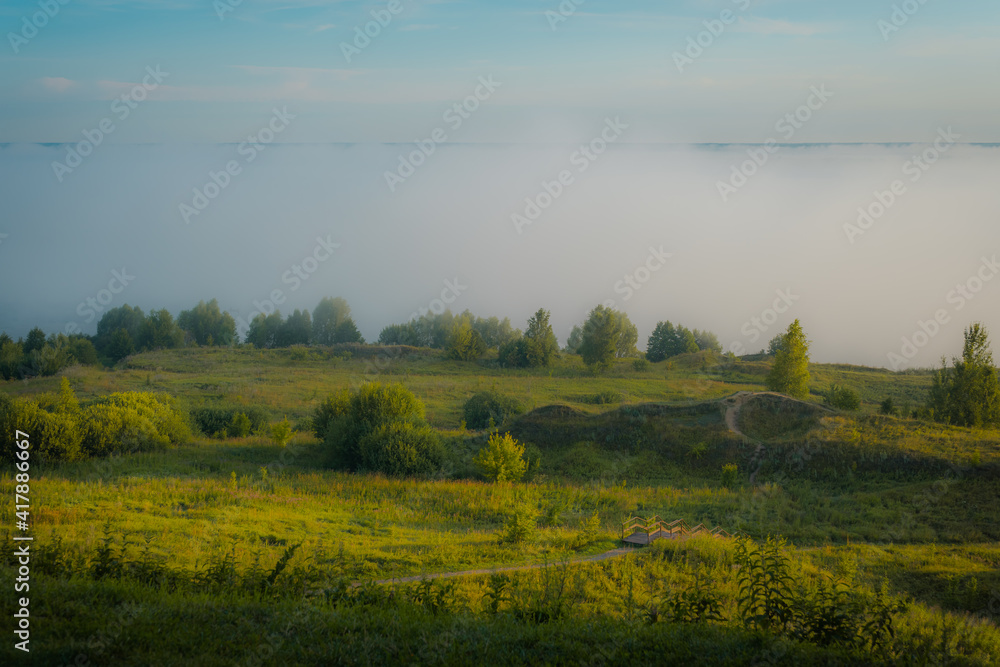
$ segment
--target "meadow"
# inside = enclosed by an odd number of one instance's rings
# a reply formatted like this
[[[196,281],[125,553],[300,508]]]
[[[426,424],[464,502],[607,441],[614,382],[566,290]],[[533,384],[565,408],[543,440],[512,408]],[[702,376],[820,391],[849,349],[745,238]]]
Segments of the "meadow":
[[[33,467],[33,653],[17,658],[38,664],[471,664],[479,662],[605,664],[625,659],[716,664],[996,664],[1000,659],[1000,508],[997,504],[1000,434],[878,414],[885,397],[906,409],[923,404],[932,376],[838,365],[811,365],[812,393],[806,403],[756,397],[740,409],[736,434],[725,424],[725,398],[739,391],[762,391],[768,360],[726,362],[701,352],[650,365],[620,359],[609,372],[594,376],[572,355],[545,369],[508,370],[483,362],[447,361],[431,349],[342,346],[270,350],[195,348],[137,354],[110,370],[76,366],[63,372],[82,404],[117,391],[165,392],[188,411],[215,405],[259,406],[275,421],[288,417],[298,431],[283,448],[261,435],[221,439],[198,433],[187,443],[161,450]],[[806,631],[756,627],[741,614],[736,540],[697,539],[665,542],[605,561],[405,584],[373,584],[393,578],[518,565],[543,565],[602,554],[620,545],[620,523],[630,515],[685,519],[765,542],[769,536],[782,536],[800,608],[833,610],[858,621],[854,640],[827,641]],[[314,409],[329,393],[370,380],[402,383],[425,403],[428,422],[443,436],[448,454],[442,471],[428,478],[400,479],[326,469],[323,444],[308,431]],[[539,453],[540,467],[527,482],[493,485],[478,479],[471,461],[487,434],[464,427],[462,405],[483,389],[519,398],[529,412],[500,426]],[[876,600],[894,600],[894,634],[876,647],[855,640],[871,634]],[[825,409],[820,394],[832,383],[854,387],[863,399],[859,412]],[[25,397],[58,392],[60,376],[4,383],[0,390]],[[501,538],[519,513],[531,515],[529,538],[515,543]],[[13,541],[5,538],[3,567],[13,573]],[[13,505],[0,506],[0,526],[14,526]],[[852,601],[826,593],[829,584],[861,596]],[[2,471],[3,488],[13,488],[13,469]],[[735,478],[722,473],[726,464],[738,466]]]

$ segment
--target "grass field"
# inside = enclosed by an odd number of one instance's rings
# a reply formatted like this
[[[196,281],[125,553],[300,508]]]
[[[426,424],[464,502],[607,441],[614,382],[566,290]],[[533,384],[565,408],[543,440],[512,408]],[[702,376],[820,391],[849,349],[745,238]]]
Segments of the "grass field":
[[[577,358],[561,359],[552,369],[509,371],[478,363],[444,361],[433,350],[187,349],[136,355],[114,370],[74,367],[65,373],[81,402],[123,390],[167,392],[189,410],[216,403],[264,407],[275,421],[287,416],[300,431],[284,449],[259,436],[222,440],[197,435],[190,443],[161,451],[32,468],[35,555],[32,570],[34,664],[128,664],[255,664],[540,662],[607,663],[623,659],[650,660],[664,651],[694,664],[835,664],[892,661],[914,664],[996,664],[1000,659],[1000,432],[963,429],[875,414],[882,398],[915,407],[923,403],[931,375],[839,366],[813,366],[811,405],[755,398],[739,412],[739,436],[726,428],[722,398],[741,390],[761,391],[768,362],[715,363],[699,353],[637,370],[625,359],[607,374],[592,376]],[[620,523],[630,515],[682,518],[763,539],[774,534],[788,539],[796,581],[811,585],[828,575],[873,596],[883,585],[910,604],[896,615],[897,636],[884,652],[826,646],[738,625],[732,543],[706,540],[656,545],[624,559],[514,574],[506,584],[485,575],[432,584],[345,590],[346,583],[514,564],[539,564],[597,554],[618,546]],[[396,479],[326,470],[322,444],[306,431],[314,407],[330,392],[368,380],[402,383],[426,404],[428,420],[444,437],[449,453],[443,472],[433,479]],[[520,485],[489,484],[476,479],[470,462],[485,436],[462,428],[462,404],[474,393],[488,388],[516,397],[532,412],[502,426],[541,452],[540,474]],[[664,599],[699,582],[717,593],[726,622],[651,622]],[[819,394],[833,382],[856,388],[864,401],[859,414],[823,410]],[[537,520],[536,533],[526,544],[501,544],[498,538],[512,515],[526,508]],[[21,396],[58,391],[59,377],[3,384],[0,390]],[[722,465],[737,464],[737,481],[722,485]],[[0,505],[0,526],[14,526],[13,506]],[[222,649],[244,636],[245,651],[233,656]],[[599,405],[594,397],[616,391],[622,400]],[[13,573],[11,540],[5,539],[5,568]],[[4,470],[3,487],[13,489],[12,471]]]

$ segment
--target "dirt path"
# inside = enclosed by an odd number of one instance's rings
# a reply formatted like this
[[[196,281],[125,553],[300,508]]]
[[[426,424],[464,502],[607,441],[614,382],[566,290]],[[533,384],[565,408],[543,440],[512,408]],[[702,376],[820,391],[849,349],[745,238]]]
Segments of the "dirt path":
[[[726,406],[725,417],[724,417],[727,427],[735,434],[746,437],[737,427],[737,422],[740,410],[747,399],[754,395],[754,392],[745,391],[741,391],[727,398],[723,401]]]
[[[572,565],[581,563],[596,562],[623,556],[630,553],[636,553],[636,548],[625,547],[616,549],[600,554],[583,558],[550,563],[483,569],[416,575],[375,581],[376,584],[388,584],[416,582],[426,579],[433,579],[492,574],[496,573],[529,570],[555,566]],[[351,585],[355,587],[362,585],[359,581]]]

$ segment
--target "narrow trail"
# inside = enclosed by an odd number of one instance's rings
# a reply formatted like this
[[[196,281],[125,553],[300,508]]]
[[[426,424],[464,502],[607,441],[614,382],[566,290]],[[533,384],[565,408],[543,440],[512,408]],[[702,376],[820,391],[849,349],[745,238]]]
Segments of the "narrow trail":
[[[582,558],[548,563],[497,568],[488,568],[471,570],[424,574],[374,581],[375,584],[388,584],[418,582],[424,580],[493,574],[497,573],[529,570],[601,561],[626,555],[632,553],[636,553],[638,549],[631,547],[625,547],[612,550],[604,553]],[[362,582],[356,582],[351,585],[355,587],[361,586]]]
[[[738,435],[746,437],[737,427],[739,413],[746,400],[753,396],[755,392],[741,391],[723,400],[724,405],[726,405],[726,409],[724,419],[729,430]]]

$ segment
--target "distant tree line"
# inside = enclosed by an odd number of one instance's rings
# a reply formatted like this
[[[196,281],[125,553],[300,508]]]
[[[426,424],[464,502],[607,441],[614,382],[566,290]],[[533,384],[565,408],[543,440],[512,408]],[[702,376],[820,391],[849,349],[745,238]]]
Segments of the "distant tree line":
[[[145,312],[128,304],[106,311],[99,321],[95,336],[46,335],[40,329],[33,329],[26,340],[14,341],[0,334],[0,373],[6,379],[52,374],[70,364],[113,364],[137,352],[192,346],[228,346],[242,342],[265,350],[296,345],[328,345],[365,342],[344,299],[326,297],[312,311],[295,309],[286,319],[279,310],[255,315],[243,340],[239,340],[233,316],[220,310],[216,300],[200,301],[193,309],[182,311],[175,320],[167,309]],[[528,319],[524,332],[513,327],[509,318],[477,317],[467,310],[456,316],[446,309],[443,313],[429,313],[405,323],[388,325],[379,333],[378,344],[425,347],[443,350],[448,358],[474,362],[493,350],[499,366],[513,368],[549,366],[560,352],[550,321],[550,311],[539,309]],[[570,335],[564,352],[582,355],[584,362],[596,370],[607,369],[615,359],[639,357],[637,329],[625,313],[600,305]],[[648,340],[646,358],[655,362],[680,354],[709,349],[721,352],[721,347],[714,333],[692,329],[661,321]]]

